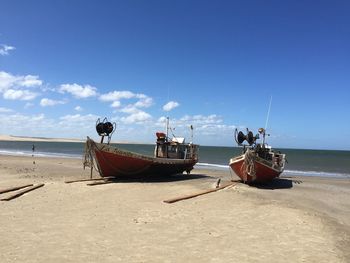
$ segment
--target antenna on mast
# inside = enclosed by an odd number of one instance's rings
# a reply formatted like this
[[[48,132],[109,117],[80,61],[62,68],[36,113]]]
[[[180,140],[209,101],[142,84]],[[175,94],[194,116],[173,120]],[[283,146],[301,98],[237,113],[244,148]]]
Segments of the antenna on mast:
[[[272,100],[272,96],[271,94],[269,105],[267,116],[265,124],[265,130],[266,130],[268,123],[270,112]]]
[[[264,129],[262,128],[259,129],[259,133],[263,135],[263,145],[265,145],[265,136],[268,135],[269,137],[269,134],[266,134],[266,129],[268,124],[270,112],[272,100],[272,94],[270,98],[269,106],[267,114],[266,122],[265,123],[265,127]]]
[[[166,120],[166,139],[168,139],[169,127],[169,117],[167,117]]]
[[[191,142],[189,143],[193,143],[193,125],[190,125],[191,133]]]

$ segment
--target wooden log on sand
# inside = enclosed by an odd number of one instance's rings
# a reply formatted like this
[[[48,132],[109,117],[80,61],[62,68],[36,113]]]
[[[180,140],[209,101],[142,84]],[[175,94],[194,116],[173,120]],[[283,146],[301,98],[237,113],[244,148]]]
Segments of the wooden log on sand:
[[[3,189],[0,190],[0,194],[9,192],[21,189],[29,186],[33,186],[33,184],[25,184],[27,185],[23,185],[9,188]]]
[[[97,178],[93,179],[85,179],[69,180],[64,182],[68,184],[70,183],[81,182],[90,181],[94,181],[105,180],[105,178]]]
[[[43,184],[37,184],[39,185],[32,186],[22,190],[8,197],[0,199],[2,201],[8,201],[18,197],[24,194],[25,193],[26,193],[41,187],[45,185]]]
[[[102,182],[95,182],[89,183],[86,185],[90,186],[93,186],[107,184],[115,182],[112,180],[106,180]]]
[[[237,184],[236,182],[230,182],[230,183],[223,185],[223,186],[212,189],[207,190],[193,194],[183,196],[166,200],[165,200],[162,202],[168,203],[172,203],[183,200],[188,199],[202,195],[214,192],[228,187]]]

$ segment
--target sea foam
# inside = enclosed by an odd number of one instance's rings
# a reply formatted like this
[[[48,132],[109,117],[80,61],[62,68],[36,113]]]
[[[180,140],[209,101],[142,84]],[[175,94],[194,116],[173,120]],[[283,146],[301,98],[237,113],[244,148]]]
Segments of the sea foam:
[[[45,157],[64,158],[82,158],[82,155],[74,154],[57,153],[51,152],[36,152],[26,151],[8,150],[0,150],[0,155],[19,156],[26,156],[41,157]]]
[[[321,177],[342,178],[350,178],[350,174],[344,173],[327,172],[319,171],[311,171],[291,170],[284,170],[284,172],[280,175],[283,176],[302,176]],[[216,169],[221,170],[229,169],[229,165],[223,165],[207,163],[197,163],[195,167],[198,168]]]

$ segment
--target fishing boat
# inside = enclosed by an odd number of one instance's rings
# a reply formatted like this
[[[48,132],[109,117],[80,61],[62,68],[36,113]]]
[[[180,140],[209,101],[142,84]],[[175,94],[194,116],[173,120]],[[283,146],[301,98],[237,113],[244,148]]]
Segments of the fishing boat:
[[[184,138],[173,137],[171,140],[168,136],[168,120],[167,123],[167,133],[161,132],[156,132],[156,140],[154,156],[145,155],[124,150],[110,144],[111,135],[114,131],[116,125],[111,123],[104,119],[103,123],[98,120],[96,124],[96,131],[101,137],[101,142],[98,143],[88,137],[85,146],[85,152],[84,167],[90,167],[92,172],[93,167],[98,170],[99,174],[103,177],[127,177],[150,176],[166,176],[185,172],[189,174],[198,160],[198,145],[191,143],[186,143]],[[107,143],[102,143],[105,136],[109,137]],[[192,125],[190,130],[193,130]]]
[[[265,143],[266,130],[261,127],[255,137],[252,132],[247,129],[247,133],[246,135],[241,131],[235,130],[235,139],[239,146],[243,146],[243,151],[241,155],[231,158],[229,164],[230,168],[239,176],[244,183],[264,183],[270,181],[275,178],[280,176],[284,169],[286,160],[286,155],[272,149],[269,145]],[[260,138],[261,134],[264,142],[260,143],[255,142]],[[248,144],[242,145],[245,140]]]

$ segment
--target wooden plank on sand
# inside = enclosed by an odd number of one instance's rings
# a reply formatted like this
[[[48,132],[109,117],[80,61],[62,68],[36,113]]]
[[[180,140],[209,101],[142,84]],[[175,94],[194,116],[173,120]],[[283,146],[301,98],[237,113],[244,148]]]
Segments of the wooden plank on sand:
[[[84,179],[70,180],[64,182],[68,184],[71,183],[79,182],[92,181],[105,180],[105,178],[96,178],[94,179]]]
[[[25,193],[26,193],[41,187],[45,185],[43,184],[37,184],[39,185],[35,185],[22,190],[8,197],[0,199],[2,201],[8,201],[18,197],[24,194]]]
[[[3,189],[0,190],[0,194],[9,192],[21,189],[29,186],[33,186],[33,184],[25,184],[27,185],[23,185],[9,188]]]
[[[116,181],[110,180],[105,180],[107,181],[99,182],[95,182],[89,183],[86,185],[90,186],[93,186],[107,184],[115,182]]]
[[[165,200],[162,202],[169,203],[173,203],[179,201],[188,199],[202,195],[214,192],[228,187],[237,184],[236,182],[230,182],[230,183],[223,185],[223,186],[212,189],[207,190],[193,194],[183,196],[166,200]]]

